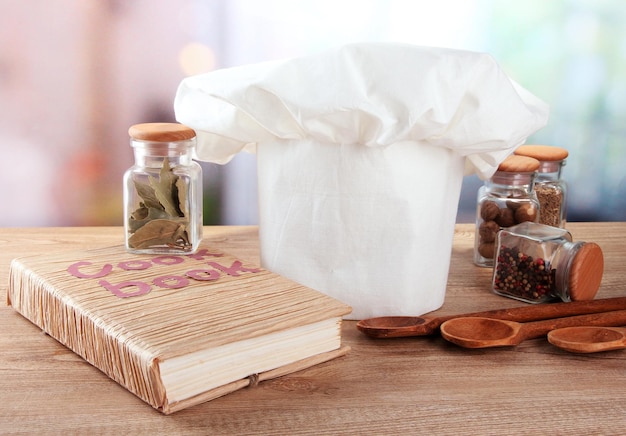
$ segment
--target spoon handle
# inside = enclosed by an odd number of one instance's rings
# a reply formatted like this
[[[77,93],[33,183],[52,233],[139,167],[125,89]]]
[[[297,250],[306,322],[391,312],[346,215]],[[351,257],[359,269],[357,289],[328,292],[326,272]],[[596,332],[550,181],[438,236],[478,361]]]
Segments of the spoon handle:
[[[521,324],[519,336],[520,342],[524,340],[538,338],[546,335],[551,331],[560,328],[576,326],[621,326],[626,325],[626,310],[618,310],[614,311],[551,319],[547,320],[530,322]]]
[[[603,299],[539,304],[505,309],[500,309],[445,317],[441,317],[441,323],[449,319],[456,317],[463,317],[474,316],[520,322],[543,320],[612,311],[626,309],[626,297],[616,297]]]

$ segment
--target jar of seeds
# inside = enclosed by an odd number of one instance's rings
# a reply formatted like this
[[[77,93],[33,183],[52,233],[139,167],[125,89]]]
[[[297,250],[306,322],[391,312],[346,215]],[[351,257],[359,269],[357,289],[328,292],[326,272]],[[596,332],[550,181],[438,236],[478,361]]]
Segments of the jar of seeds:
[[[566,195],[567,187],[565,182],[561,177],[562,169],[565,165],[568,152],[566,149],[560,147],[540,145],[524,145],[519,147],[515,152],[516,155],[532,157],[540,161],[540,165],[534,186],[535,193],[539,201],[541,214],[539,222],[547,225],[564,228],[566,221]]]
[[[536,222],[539,217],[539,204],[533,189],[533,185],[537,170],[540,164],[538,160],[528,157],[512,155],[503,161],[494,174],[478,191],[474,256],[474,263],[479,266],[486,267],[493,267],[494,261],[496,236],[500,230],[527,221]]]
[[[147,123],[130,126],[129,133],[136,163],[124,174],[124,220],[126,247],[129,252],[147,254],[189,254],[196,251],[202,237],[202,168],[191,158],[195,148],[196,133],[191,128],[175,123]]]
[[[494,293],[530,303],[540,303],[557,299],[568,302],[578,300],[590,300],[594,298],[602,280],[604,260],[601,248],[596,243],[573,242],[571,234],[564,229],[531,222],[526,222],[500,231],[497,236],[496,262],[494,267],[492,284]]]

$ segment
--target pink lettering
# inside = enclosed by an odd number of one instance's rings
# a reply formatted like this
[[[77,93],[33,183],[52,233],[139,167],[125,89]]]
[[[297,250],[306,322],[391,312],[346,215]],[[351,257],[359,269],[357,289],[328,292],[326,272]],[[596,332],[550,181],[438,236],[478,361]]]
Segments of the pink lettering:
[[[177,289],[185,287],[189,284],[189,280],[181,276],[171,275],[166,276],[161,276],[154,279],[153,282],[156,285],[162,288],[171,289]]]
[[[191,270],[185,274],[192,279],[200,281],[210,281],[219,279],[220,275],[218,271],[206,269],[197,269]]]
[[[120,262],[117,266],[122,269],[127,271],[132,270],[144,270],[150,268],[151,264],[149,261],[137,260],[130,260],[128,261]]]
[[[238,277],[240,272],[250,272],[254,273],[262,271],[261,269],[243,267],[242,262],[236,259],[230,267],[223,266],[216,262],[208,262],[209,265],[231,276]]]
[[[114,285],[109,282],[105,280],[100,280],[99,284],[112,293],[117,296],[121,298],[132,297],[143,295],[148,293],[151,291],[151,287],[149,284],[139,281],[125,281],[116,285]],[[125,292],[124,289],[127,288],[131,288],[132,287],[137,287],[136,291],[132,292]]]
[[[131,271],[146,270],[155,265],[168,266],[183,263],[187,258],[206,262],[206,264],[214,269],[206,268],[192,269],[181,275],[165,275],[154,278],[151,283],[135,280],[124,281],[118,284],[113,284],[106,280],[99,280],[98,284],[116,296],[122,298],[140,296],[151,292],[153,285],[165,289],[179,289],[188,286],[191,280],[202,281],[214,281],[219,279],[223,273],[235,277],[248,272],[252,273],[261,272],[263,269],[245,267],[241,261],[235,259],[229,267],[213,261],[206,261],[207,256],[213,258],[224,256],[219,253],[211,253],[205,248],[192,255],[184,256],[166,255],[154,257],[150,259],[134,259],[118,262],[116,267],[124,271]],[[110,274],[114,268],[112,264],[105,264],[101,267],[94,266],[90,261],[79,261],[69,266],[66,271],[74,277],[82,279],[100,279]]]
[[[201,261],[204,260],[204,256],[211,257],[220,257],[224,255],[220,253],[209,253],[207,249],[203,248],[196,252],[197,253],[187,255],[188,258],[192,258],[192,259]]]
[[[75,277],[83,279],[88,278],[100,278],[105,276],[109,274],[112,270],[113,266],[109,264],[105,264],[99,271],[93,274],[88,274],[84,273],[79,270],[80,267],[85,266],[92,265],[92,262],[82,261],[70,265],[67,269],[68,272]]]
[[[153,258],[152,261],[154,264],[163,265],[172,265],[181,263],[185,260],[182,257],[178,256],[159,256]]]

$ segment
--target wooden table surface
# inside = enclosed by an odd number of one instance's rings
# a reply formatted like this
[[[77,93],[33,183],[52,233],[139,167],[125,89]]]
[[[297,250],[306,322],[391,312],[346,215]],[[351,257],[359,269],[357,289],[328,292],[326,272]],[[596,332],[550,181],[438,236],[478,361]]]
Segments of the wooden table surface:
[[[344,322],[343,341],[353,348],[348,355],[288,376],[271,380],[169,416],[160,414],[31,324],[4,303],[0,309],[0,434],[265,434],[499,434],[623,434],[626,430],[626,350],[587,355],[571,354],[552,347],[544,338],[527,341],[514,348],[469,350],[447,343],[440,336],[396,339],[371,339],[358,332],[353,321]],[[70,249],[121,244],[122,228],[96,227],[92,228],[58,228],[0,229],[0,298],[6,302],[8,266],[13,257]],[[473,225],[458,224],[456,230],[446,301],[439,315],[519,306],[524,304],[489,292],[490,270],[472,265]],[[626,295],[626,223],[568,223],[573,239],[598,242],[605,253],[605,272],[598,298]],[[257,227],[205,227],[205,240],[219,241],[224,250],[243,259],[258,262]]]

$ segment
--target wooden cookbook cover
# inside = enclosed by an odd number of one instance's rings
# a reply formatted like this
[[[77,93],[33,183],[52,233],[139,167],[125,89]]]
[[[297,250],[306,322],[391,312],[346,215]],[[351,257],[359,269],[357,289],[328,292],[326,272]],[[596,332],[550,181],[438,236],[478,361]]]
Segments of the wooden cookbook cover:
[[[213,247],[203,245],[196,254],[140,256],[127,253],[122,246],[26,257],[12,260],[9,277],[8,304],[47,333],[149,404],[166,414],[212,399],[257,382],[289,373],[334,358],[348,351],[340,342],[340,327],[342,316],[350,312],[350,307],[332,298],[269,271],[246,263]],[[271,365],[253,354],[257,345],[271,348]],[[212,359],[214,349],[226,354],[209,371],[200,366]],[[319,346],[309,349],[298,335],[308,335],[306,341],[320,337]],[[239,362],[251,373],[238,373],[237,354],[243,356]],[[165,371],[173,372],[165,384]]]

